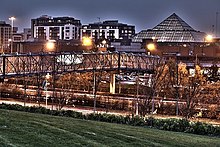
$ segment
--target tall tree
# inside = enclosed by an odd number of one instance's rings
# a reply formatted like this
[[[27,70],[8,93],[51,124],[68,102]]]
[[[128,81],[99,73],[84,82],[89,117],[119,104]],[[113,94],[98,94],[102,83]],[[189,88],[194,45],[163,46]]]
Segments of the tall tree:
[[[154,113],[155,111],[155,98],[156,94],[160,92],[163,89],[160,87],[163,87],[162,80],[163,82],[166,77],[167,72],[166,74],[167,67],[165,62],[163,60],[158,61],[160,62],[155,68],[153,73],[148,75],[148,82],[145,89],[145,98],[141,99],[140,104],[140,112],[143,116],[149,113]]]
[[[201,90],[202,90],[204,85],[206,84],[206,80],[204,76],[203,75],[201,68],[199,65],[196,65],[195,68],[195,73],[191,75],[190,74],[189,72],[186,72],[186,66],[183,66],[182,72],[183,70],[185,74],[184,75],[181,79],[180,85],[182,90],[180,91],[182,99],[186,101],[185,105],[183,108],[183,114],[187,119],[195,114],[195,107],[198,106],[199,103],[201,98]]]

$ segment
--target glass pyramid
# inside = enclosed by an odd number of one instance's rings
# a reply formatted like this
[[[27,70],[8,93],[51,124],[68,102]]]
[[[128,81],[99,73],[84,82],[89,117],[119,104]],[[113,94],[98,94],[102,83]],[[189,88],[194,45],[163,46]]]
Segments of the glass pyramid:
[[[203,42],[206,35],[204,32],[200,32],[195,30],[184,21],[178,16],[174,13],[173,14],[156,26],[153,29],[143,30],[134,36],[132,40],[135,42],[142,42],[144,38],[145,39],[150,39],[154,38],[157,39],[158,42]]]

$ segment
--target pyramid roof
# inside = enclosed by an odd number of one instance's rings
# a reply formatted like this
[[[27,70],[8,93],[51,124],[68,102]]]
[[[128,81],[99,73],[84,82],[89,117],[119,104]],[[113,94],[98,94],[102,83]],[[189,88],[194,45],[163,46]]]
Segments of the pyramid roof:
[[[196,31],[184,21],[177,15],[174,12],[173,14],[159,24],[152,29],[155,30],[183,30],[181,31],[185,30]]]
[[[195,30],[177,15],[174,13],[171,15],[156,26],[153,29],[143,30],[133,37],[133,41],[136,42],[142,42],[143,39],[152,39],[153,37],[157,39],[159,43],[160,42],[203,42],[206,34],[204,32],[200,32]]]

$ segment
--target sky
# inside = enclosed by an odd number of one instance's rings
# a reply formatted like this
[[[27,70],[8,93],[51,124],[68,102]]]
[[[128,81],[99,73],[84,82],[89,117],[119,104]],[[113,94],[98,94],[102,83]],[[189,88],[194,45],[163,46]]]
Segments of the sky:
[[[32,18],[37,18],[43,15],[47,15],[55,17],[60,16],[68,16],[73,17],[80,20],[82,24],[94,23],[99,21],[98,16],[101,21],[108,20],[119,20],[119,22],[125,23],[136,26],[136,32],[138,32],[145,29],[149,29],[154,27],[173,13],[175,13],[179,16],[186,22],[195,29],[201,31],[208,33],[213,33],[213,24],[215,27],[217,19],[217,27],[218,33],[220,30],[220,0],[1,0],[0,9],[0,20],[5,21],[8,23],[12,23],[7,19],[11,16],[15,16],[14,26],[19,27],[20,32],[24,28],[30,27]],[[219,12],[218,16],[215,14]]]

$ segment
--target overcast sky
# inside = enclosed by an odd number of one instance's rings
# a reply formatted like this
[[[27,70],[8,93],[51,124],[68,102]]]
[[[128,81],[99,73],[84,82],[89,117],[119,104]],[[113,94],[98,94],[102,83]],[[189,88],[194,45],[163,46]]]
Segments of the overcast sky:
[[[136,31],[138,32],[141,30],[151,28],[159,23],[173,13],[177,14],[191,26],[197,30],[203,31],[207,33],[212,33],[212,25],[216,25],[216,13],[220,11],[220,0],[1,0],[0,9],[0,19],[10,23],[8,19],[11,15],[16,17],[15,26],[19,26],[20,30],[26,27],[30,27],[30,22],[31,18],[36,18],[42,15],[59,16],[70,16],[75,18],[80,19],[82,24],[97,22],[99,16],[101,19],[101,21],[111,19],[116,19],[123,23],[127,23],[136,26]],[[220,32],[220,13],[219,12],[218,18],[218,29]]]

